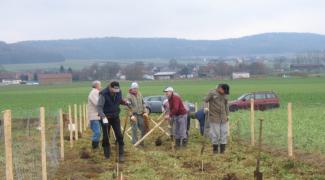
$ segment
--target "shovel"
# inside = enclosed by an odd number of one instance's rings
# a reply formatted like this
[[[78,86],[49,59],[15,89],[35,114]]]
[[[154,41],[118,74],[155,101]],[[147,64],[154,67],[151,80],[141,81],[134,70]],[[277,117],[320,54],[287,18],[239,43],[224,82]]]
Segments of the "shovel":
[[[254,176],[255,180],[263,180],[263,174],[264,173],[260,172],[260,156],[261,152],[262,138],[262,127],[263,119],[260,119],[260,124],[259,137],[258,152],[257,161],[256,170],[254,172]]]

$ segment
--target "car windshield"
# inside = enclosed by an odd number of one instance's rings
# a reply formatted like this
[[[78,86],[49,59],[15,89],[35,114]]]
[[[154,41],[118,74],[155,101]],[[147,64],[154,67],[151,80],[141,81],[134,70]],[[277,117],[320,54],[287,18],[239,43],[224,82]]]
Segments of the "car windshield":
[[[241,100],[242,99],[249,94],[245,94],[241,95],[238,99],[237,97],[237,100]]]

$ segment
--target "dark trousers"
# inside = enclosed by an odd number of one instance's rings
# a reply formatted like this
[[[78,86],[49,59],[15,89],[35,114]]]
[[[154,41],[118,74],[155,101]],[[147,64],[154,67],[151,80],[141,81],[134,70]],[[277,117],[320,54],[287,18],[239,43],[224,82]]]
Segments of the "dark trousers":
[[[117,118],[108,118],[109,123],[107,124],[105,124],[101,121],[102,128],[103,134],[102,146],[104,147],[108,147],[110,144],[109,139],[110,129],[111,126],[115,134],[116,139],[119,145],[120,146],[124,146],[124,142],[122,133],[121,132],[120,120],[119,117],[115,117]]]

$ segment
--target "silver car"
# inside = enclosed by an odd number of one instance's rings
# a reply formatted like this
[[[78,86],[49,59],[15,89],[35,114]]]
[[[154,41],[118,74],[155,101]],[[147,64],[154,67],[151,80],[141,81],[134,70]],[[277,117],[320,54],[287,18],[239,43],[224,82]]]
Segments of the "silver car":
[[[157,96],[150,96],[144,97],[144,101],[146,105],[147,111],[150,113],[161,113],[162,111],[162,107],[164,100],[168,99],[164,96],[159,95]],[[195,105],[192,103],[186,101],[185,100],[184,105],[187,110],[188,108],[190,112],[195,112]]]

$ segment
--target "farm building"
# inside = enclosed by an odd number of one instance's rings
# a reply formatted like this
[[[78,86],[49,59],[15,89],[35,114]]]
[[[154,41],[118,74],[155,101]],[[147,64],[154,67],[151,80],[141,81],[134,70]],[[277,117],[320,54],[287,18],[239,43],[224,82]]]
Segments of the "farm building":
[[[290,66],[290,70],[293,71],[297,71],[312,72],[317,72],[323,70],[325,68],[324,65],[320,64],[291,64]]]
[[[157,80],[164,80],[175,79],[176,73],[177,72],[159,72],[155,74],[154,75],[154,79]]]
[[[250,78],[250,73],[246,72],[235,72],[233,73],[232,74],[232,79],[246,79]]]
[[[38,78],[39,84],[43,85],[50,84],[60,84],[71,83],[72,81],[72,75],[69,73],[56,73],[54,74],[38,74]]]

